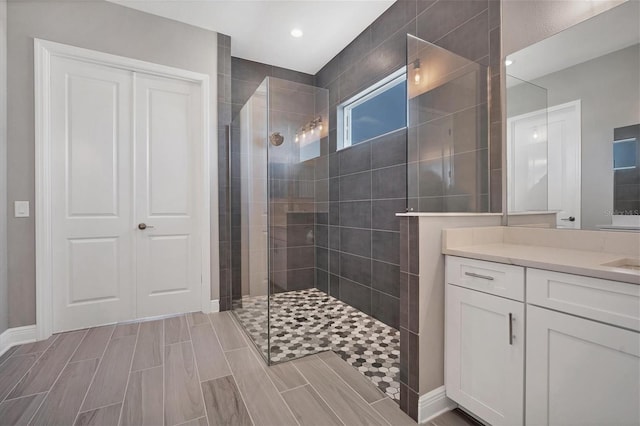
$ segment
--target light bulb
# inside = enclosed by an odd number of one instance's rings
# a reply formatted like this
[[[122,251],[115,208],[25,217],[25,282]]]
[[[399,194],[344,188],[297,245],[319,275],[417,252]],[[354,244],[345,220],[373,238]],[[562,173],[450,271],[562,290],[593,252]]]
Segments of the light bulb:
[[[306,131],[303,131],[302,133],[302,137],[303,139],[306,138]]]
[[[413,83],[418,86],[421,82],[421,77],[420,60],[418,59],[414,61],[413,66]]]
[[[295,138],[295,142],[299,142],[299,137],[298,133],[296,133]]]
[[[318,128],[320,132],[323,130],[323,125],[321,124],[319,124]]]

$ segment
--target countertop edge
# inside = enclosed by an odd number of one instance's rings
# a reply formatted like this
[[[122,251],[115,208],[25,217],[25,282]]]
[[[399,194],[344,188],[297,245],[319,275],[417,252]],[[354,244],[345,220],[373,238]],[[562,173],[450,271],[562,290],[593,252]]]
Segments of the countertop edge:
[[[471,247],[466,248],[442,248],[442,254],[493,262],[533,268],[557,272],[584,276],[628,283],[631,284],[640,285],[640,275],[631,273],[621,272],[614,270],[607,270],[563,264],[557,264],[527,259],[511,257],[507,257],[472,251],[467,250]]]

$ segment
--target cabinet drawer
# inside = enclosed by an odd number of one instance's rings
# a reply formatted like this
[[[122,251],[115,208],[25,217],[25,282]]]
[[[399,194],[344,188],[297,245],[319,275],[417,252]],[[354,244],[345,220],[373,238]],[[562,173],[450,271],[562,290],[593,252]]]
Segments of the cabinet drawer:
[[[527,268],[527,303],[549,308],[614,325],[640,331],[640,286],[632,284],[556,272]]]
[[[447,283],[452,284],[519,301],[524,301],[524,268],[516,266],[452,256],[446,256],[446,277]]]

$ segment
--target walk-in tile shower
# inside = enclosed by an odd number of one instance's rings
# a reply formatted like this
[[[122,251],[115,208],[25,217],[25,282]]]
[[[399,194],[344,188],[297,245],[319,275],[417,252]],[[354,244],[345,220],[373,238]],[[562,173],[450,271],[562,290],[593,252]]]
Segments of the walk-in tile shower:
[[[395,399],[399,399],[399,332],[316,288],[316,238],[316,223],[325,221],[328,214],[328,166],[329,103],[328,90],[271,77],[267,77],[245,104],[233,122],[230,130],[231,174],[230,203],[232,222],[232,311],[269,365],[331,349],[376,383],[383,392]]]

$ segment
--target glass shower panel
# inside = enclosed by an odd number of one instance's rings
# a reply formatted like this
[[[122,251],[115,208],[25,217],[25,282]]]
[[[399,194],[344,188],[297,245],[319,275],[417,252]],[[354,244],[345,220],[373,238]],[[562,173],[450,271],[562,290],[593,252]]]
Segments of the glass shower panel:
[[[309,325],[318,323],[312,320],[322,308],[322,298],[316,298],[316,241],[325,239],[317,234],[328,232],[321,226],[316,227],[316,218],[327,214],[328,188],[328,90],[274,78],[269,78],[269,130],[268,161],[270,190],[269,195],[270,290],[269,311],[270,336],[269,359],[270,363],[286,361],[327,349],[327,342],[321,340],[317,331]],[[297,342],[291,352],[282,350],[293,341]]]
[[[489,149],[488,145],[489,99],[488,67],[469,60],[440,47],[409,35],[407,45],[408,150],[407,181],[408,210],[415,212],[489,212]]]
[[[319,331],[307,325],[307,320],[321,309],[324,298],[317,296],[316,242],[318,238],[326,240],[326,227],[315,225],[328,217],[328,91],[299,83],[267,77],[233,120],[231,132],[231,186],[233,311],[240,323],[269,364],[286,361],[327,349],[328,342],[317,336]],[[294,350],[285,352],[281,350],[283,339],[296,342]]]
[[[230,148],[231,158],[231,184],[230,197],[232,229],[232,308],[241,324],[245,328],[262,355],[266,358],[268,354],[268,319],[268,228],[268,181],[266,135],[268,130],[268,83],[266,79],[246,103],[232,123]]]
[[[507,190],[508,212],[548,211],[550,201],[556,201],[554,205],[561,205],[560,200],[549,200],[548,181],[548,162],[549,148],[547,135],[548,123],[548,102],[547,89],[509,75],[506,77],[507,115]],[[558,151],[558,158],[562,157],[562,152]]]

